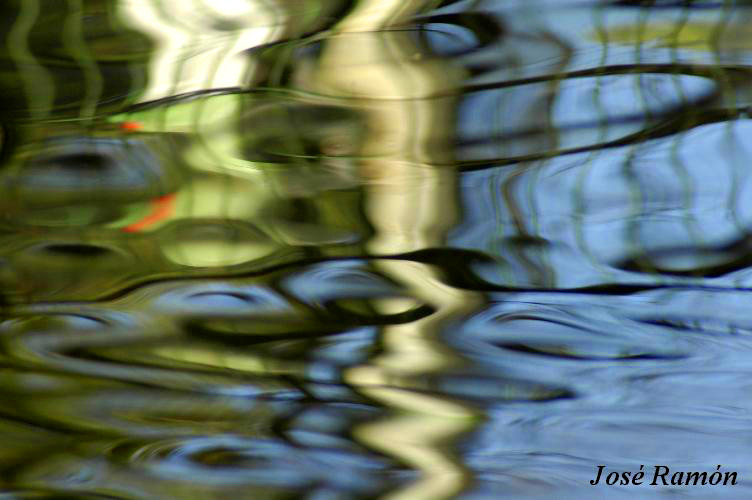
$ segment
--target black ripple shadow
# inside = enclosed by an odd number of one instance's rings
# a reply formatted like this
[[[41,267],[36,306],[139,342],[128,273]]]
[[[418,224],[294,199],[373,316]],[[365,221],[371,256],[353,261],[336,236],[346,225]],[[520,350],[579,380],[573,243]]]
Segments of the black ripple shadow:
[[[654,284],[606,283],[573,288],[527,287],[498,285],[481,277],[472,267],[478,264],[499,264],[499,259],[478,251],[458,248],[438,247],[399,254],[326,256],[312,248],[303,248],[293,249],[287,252],[276,252],[274,256],[267,258],[248,266],[242,264],[222,272],[199,270],[194,272],[178,271],[167,271],[136,279],[115,290],[84,302],[105,302],[122,298],[145,286],[166,281],[186,281],[200,279],[228,279],[261,277],[296,268],[327,262],[361,260],[365,261],[394,260],[413,261],[433,266],[441,273],[445,282],[456,288],[480,292],[547,292],[573,294],[622,295],[651,290],[685,288],[683,284]],[[411,314],[429,314],[427,308]],[[37,305],[48,303],[43,301],[36,301]],[[399,320],[399,316],[391,320]]]
[[[430,40],[426,39],[428,34],[432,34],[450,36],[441,30],[441,25],[454,26],[465,30],[474,37],[475,43],[464,46],[458,49],[441,52],[437,47],[431,51],[442,56],[456,57],[471,54],[481,49],[485,49],[494,43],[501,41],[508,33],[507,28],[499,18],[484,12],[461,12],[463,13],[437,14],[419,17],[414,20],[415,34],[421,39],[422,45],[430,47],[433,45]]]
[[[367,315],[359,314],[331,305],[325,310],[312,310],[310,317],[290,318],[289,313],[277,316],[251,315],[242,315],[208,319],[193,318],[181,321],[181,326],[187,336],[220,342],[223,344],[241,346],[269,343],[274,341],[315,339],[345,333],[357,327],[404,324],[414,322],[435,312],[434,308],[428,305],[421,305],[404,312],[385,315]],[[269,326],[273,322],[275,332],[268,334]]]
[[[665,354],[647,353],[629,354],[609,356],[602,356],[579,354],[572,352],[567,352],[567,350],[558,346],[550,345],[546,345],[539,343],[503,342],[492,342],[493,345],[506,350],[520,353],[553,358],[572,360],[591,361],[646,361],[669,360],[678,360],[687,358],[690,356],[678,354]]]
[[[46,253],[59,256],[70,257],[85,259],[101,257],[114,253],[113,250],[106,247],[92,244],[78,243],[54,243],[43,246],[42,250]]]
[[[483,357],[497,353],[502,359],[507,352],[566,361],[612,362],[675,361],[687,359],[692,355],[682,351],[673,351],[662,348],[627,342],[627,338],[622,339],[607,335],[607,326],[594,328],[584,322],[573,322],[568,319],[552,318],[525,312],[521,313],[508,313],[490,320],[498,330],[499,338],[496,333],[474,333],[472,329],[460,333],[459,337],[445,335],[448,342],[462,349],[463,339],[470,339],[481,347],[472,347],[470,352],[482,353]],[[504,323],[511,320],[552,325],[566,329],[573,333],[558,338],[546,330],[538,334],[534,329],[524,335],[519,334],[505,335]]]
[[[643,129],[612,140],[570,148],[550,150],[516,156],[460,160],[452,164],[462,171],[480,170],[538,160],[559,156],[625,146],[672,135],[702,125],[726,121],[746,116],[749,110],[747,106],[735,108],[714,108],[708,107],[720,97],[719,85],[714,85],[712,89],[691,101],[667,108],[661,113],[652,113]],[[553,76],[546,75],[515,80],[467,85],[461,88],[463,94],[545,82],[557,82],[570,79],[620,75],[661,74],[674,76],[679,75],[702,77],[717,83],[721,72],[730,77],[744,79],[752,79],[752,70],[748,67],[735,65],[721,66],[711,66],[680,64],[642,64],[638,65],[616,65],[566,72]],[[489,136],[471,140],[456,140],[456,148],[488,144],[540,135],[545,129],[530,128],[509,134]],[[646,114],[625,115],[608,123],[613,124],[646,123]],[[596,124],[583,123],[576,125],[583,128],[595,126]],[[444,98],[450,94],[438,94]]]
[[[735,110],[710,110],[701,113],[697,110],[717,99],[720,94],[719,85],[714,85],[710,90],[687,101],[657,112],[643,113],[620,117],[609,122],[615,124],[644,123],[644,127],[640,130],[612,140],[561,149],[549,149],[511,156],[453,160],[449,165],[464,171],[482,169],[542,159],[554,156],[584,152],[623,146],[669,135],[703,124],[731,119],[740,113]],[[462,62],[460,58],[464,55],[478,53],[509,35],[505,27],[498,18],[482,12],[456,14],[438,14],[419,17],[399,29],[416,34],[420,45],[429,55],[455,59],[473,74],[489,70],[484,66],[476,67],[470,62]],[[733,73],[744,74],[748,79],[752,74],[749,68],[741,66],[708,66],[685,64],[635,64],[631,65],[616,65],[572,71],[566,71],[525,78],[477,84],[469,84],[420,98],[426,100],[467,95],[477,92],[537,83],[556,82],[580,78],[616,75],[664,74],[674,76],[700,76],[717,83],[721,71],[727,76]],[[432,28],[433,23],[438,26],[442,24],[464,28],[472,35],[475,43],[443,54],[435,47],[431,48],[428,34],[442,32],[437,28]],[[254,48],[255,55],[285,51],[285,65],[293,66],[296,51],[304,49],[299,57],[316,57],[326,40],[313,38],[281,42],[272,46]],[[517,130],[510,134],[492,135],[475,139],[456,139],[454,145],[457,150],[538,136],[548,131],[547,127],[535,127],[527,130]],[[275,91],[289,91],[290,81],[284,80],[275,83]],[[602,124],[590,123],[573,124],[575,128],[590,128]],[[357,97],[335,96],[344,103]]]
[[[614,263],[614,267],[627,271],[651,274],[657,274],[690,277],[715,278],[746,269],[752,266],[752,240],[748,234],[724,245],[705,247],[680,247],[663,249],[659,251],[644,252]],[[683,270],[673,269],[661,264],[659,260],[669,260],[673,257],[695,257],[699,260],[703,258],[717,261],[716,263],[707,265],[696,265]]]
[[[32,153],[18,158],[18,168],[7,174],[5,181],[26,204],[38,205],[67,203],[94,202],[104,203],[141,201],[168,194],[176,190],[180,184],[182,176],[173,164],[160,156],[161,148],[172,153],[173,144],[168,141],[151,138],[144,139],[96,137],[69,134],[52,136],[30,144],[35,149]]]
[[[563,400],[575,399],[580,396],[577,392],[563,385],[545,383],[500,375],[492,375],[488,373],[437,374],[420,377],[415,381],[417,387],[409,387],[410,391],[442,397],[456,398],[463,401],[479,405],[489,405],[502,403],[542,403]]]
[[[516,156],[493,157],[464,160],[456,160],[451,163],[434,165],[454,167],[461,171],[472,171],[522,163],[558,156],[619,147],[668,136],[702,125],[726,121],[747,115],[749,107],[715,109],[707,107],[720,97],[719,85],[715,85],[712,89],[688,102],[669,107],[659,113],[652,113],[648,122],[643,129],[612,140],[564,149],[547,150]],[[752,70],[748,67],[737,65],[723,65],[717,66],[682,64],[634,64],[630,65],[615,65],[572,71],[565,71],[555,75],[545,75],[487,83],[463,85],[448,92],[439,92],[421,97],[421,100],[441,99],[484,91],[537,83],[556,82],[571,79],[620,75],[661,74],[673,76],[681,75],[702,77],[717,83],[721,73],[730,78],[752,79]],[[277,95],[299,96],[300,92],[287,87],[283,84],[272,89],[264,88],[240,89],[236,88],[210,89],[178,95],[129,107],[126,111],[137,111],[205,96],[237,93],[265,95],[272,91]],[[458,148],[488,144],[539,135],[543,130],[534,128],[503,135],[495,135],[469,140],[456,139],[454,146]],[[646,114],[638,114],[611,120],[613,124],[641,123],[646,121]],[[284,46],[293,43],[304,46],[308,43],[324,43],[320,41],[297,40],[293,42],[280,42]],[[358,97],[336,96],[343,104],[363,98]],[[585,123],[578,126],[587,127],[595,125]],[[253,49],[263,51],[269,48],[260,47]]]

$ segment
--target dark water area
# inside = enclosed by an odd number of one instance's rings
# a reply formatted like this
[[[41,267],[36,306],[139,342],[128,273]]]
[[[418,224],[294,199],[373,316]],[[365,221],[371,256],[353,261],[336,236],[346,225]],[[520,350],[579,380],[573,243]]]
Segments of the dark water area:
[[[0,8],[0,343],[0,498],[230,499],[657,498],[752,498],[752,39],[752,3],[740,0],[697,1],[125,0],[5,0]],[[737,472],[736,485],[650,485],[657,465],[676,471]],[[608,471],[647,472],[644,485],[590,485],[600,464]]]

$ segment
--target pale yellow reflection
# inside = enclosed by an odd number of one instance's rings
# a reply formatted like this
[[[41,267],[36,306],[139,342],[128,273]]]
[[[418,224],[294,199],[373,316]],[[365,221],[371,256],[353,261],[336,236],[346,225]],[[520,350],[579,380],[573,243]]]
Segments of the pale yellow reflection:
[[[394,410],[394,415],[383,420],[360,426],[354,430],[354,435],[370,446],[410,464],[422,472],[422,477],[406,488],[392,493],[388,498],[421,499],[450,498],[461,492],[470,478],[461,461],[450,450],[455,440],[476,427],[481,421],[481,416],[475,409],[435,394],[427,394],[414,391],[421,376],[432,373],[445,373],[462,362],[435,336],[447,322],[471,311],[482,303],[478,293],[458,291],[441,283],[428,266],[406,261],[389,261],[380,265],[382,271],[405,284],[416,296],[437,309],[435,313],[423,319],[406,324],[386,327],[382,332],[383,353],[368,364],[351,368],[345,373],[346,380],[356,386],[364,393]]]
[[[228,238],[224,240],[215,240],[181,241],[164,245],[163,250],[166,257],[175,264],[193,267],[217,267],[238,265],[258,259],[271,254],[275,250],[275,246],[267,242],[239,242]]]
[[[206,348],[176,347],[159,347],[152,352],[156,355],[171,360],[223,369],[252,373],[265,374],[295,374],[299,375],[303,372],[302,363],[287,362],[276,358],[266,358],[248,353],[234,353],[223,350],[213,350]]]
[[[211,0],[124,0],[119,3],[119,16],[129,26],[149,36],[156,45],[150,60],[149,81],[146,89],[140,97],[139,101],[149,101],[173,95],[213,88],[239,87],[244,85],[244,81],[253,61],[243,52],[251,47],[273,40],[280,29],[277,22],[279,15],[274,3],[257,0]]]
[[[386,29],[408,20],[410,16],[430,6],[428,1],[363,1],[334,29],[336,35],[327,40],[317,68],[297,82],[320,94],[346,96],[365,116],[368,133],[362,149],[361,174],[366,187],[366,214],[376,233],[368,245],[369,253],[386,255],[440,246],[458,217],[456,174],[453,168],[450,149],[455,101],[452,97],[428,99],[421,98],[448,93],[460,84],[464,74],[445,61],[421,52],[408,33]],[[361,441],[412,466],[422,474],[416,482],[388,494],[388,498],[431,499],[451,498],[461,492],[470,478],[460,459],[451,451],[454,441],[477,426],[481,419],[476,410],[438,395],[415,392],[419,378],[463,363],[435,336],[447,322],[471,311],[482,302],[478,293],[459,291],[443,284],[430,266],[408,261],[384,260],[377,264],[380,270],[405,286],[417,299],[436,308],[436,313],[408,324],[389,326],[382,330],[383,353],[366,364],[346,370],[345,380],[394,411],[388,418],[358,426],[352,433]],[[401,304],[386,303],[384,313]]]

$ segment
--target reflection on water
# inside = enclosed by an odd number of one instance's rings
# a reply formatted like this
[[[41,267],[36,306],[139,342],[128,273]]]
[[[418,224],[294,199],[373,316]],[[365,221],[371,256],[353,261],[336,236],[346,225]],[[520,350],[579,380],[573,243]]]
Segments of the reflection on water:
[[[746,172],[752,152],[752,7],[745,2],[555,1],[304,0],[12,0],[0,7],[5,43],[0,51],[0,205],[3,215],[0,236],[0,357],[0,465],[8,498],[500,498],[597,498],[636,495],[625,487],[591,487],[597,465],[628,472],[659,464],[686,471],[737,471],[740,483],[723,495],[752,496],[747,436],[750,335],[752,185]],[[640,496],[674,495],[673,487],[641,487]],[[722,490],[683,487],[681,493],[707,498]]]

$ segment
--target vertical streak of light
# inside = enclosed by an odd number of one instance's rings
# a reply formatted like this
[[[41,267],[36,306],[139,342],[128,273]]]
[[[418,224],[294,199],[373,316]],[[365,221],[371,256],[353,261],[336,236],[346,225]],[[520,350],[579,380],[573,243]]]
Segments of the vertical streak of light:
[[[232,36],[225,36],[226,40],[225,47],[217,47],[217,56],[210,62],[203,85],[206,88],[212,88],[222,65],[231,57],[237,57],[234,48],[240,38],[240,34],[239,30],[235,30]],[[213,149],[206,142],[204,135],[201,130],[202,118],[208,101],[204,99],[199,101],[194,108],[195,110],[193,117],[193,132],[196,139],[211,156],[215,158],[219,165],[221,165],[221,159],[217,157]],[[223,196],[218,211],[222,216],[226,217],[229,212],[229,204],[232,198],[228,196]],[[202,0],[198,0],[199,5],[201,10],[204,15],[211,16],[211,12],[208,6]],[[229,184],[233,180],[229,175],[225,175],[222,179],[225,188],[225,192],[229,192]],[[241,69],[236,72],[239,76],[245,72]]]
[[[626,242],[625,246],[628,250],[628,255],[639,257],[644,257],[646,250],[641,237],[640,230],[643,226],[644,218],[646,212],[645,195],[639,182],[639,175],[636,171],[636,161],[642,141],[638,140],[631,144],[625,154],[625,158],[622,164],[622,173],[630,192],[631,213],[626,222]],[[636,65],[642,64],[642,55],[643,43],[649,20],[650,8],[640,8],[637,17],[637,35],[634,47],[634,56]],[[651,120],[652,114],[645,96],[643,84],[642,72],[637,72],[634,79],[635,93],[641,104],[641,111],[647,121]],[[642,269],[646,272],[652,272],[652,269]],[[644,262],[641,258],[637,262]]]
[[[490,249],[493,255],[501,256],[504,249],[500,243],[504,238],[506,231],[503,194],[501,188],[505,174],[502,169],[494,169],[490,175],[491,181],[489,183],[490,197],[496,222],[495,236],[491,242]],[[497,112],[494,116],[494,127],[491,131],[492,135],[497,130],[499,137],[502,137],[506,119],[505,112],[509,98],[514,95],[502,90],[496,100],[496,106]],[[520,78],[522,73],[521,67],[524,62],[515,57],[511,65],[512,69],[510,79]],[[508,141],[498,140],[496,149],[498,156],[502,158],[514,151],[506,145]],[[505,266],[498,271],[503,282],[513,282],[514,268]]]
[[[146,88],[146,72],[143,68],[148,65],[148,60],[141,60],[135,57],[135,60],[129,60],[127,64],[131,80],[131,86],[130,90],[125,98],[124,106],[135,104],[138,98],[138,92]],[[108,16],[111,21],[112,28],[127,29],[120,17],[120,3],[124,0],[118,0],[115,2],[107,2],[106,5]]]
[[[501,187],[502,198],[509,212],[517,235],[521,235],[528,236],[529,234],[525,226],[525,222],[530,213],[523,208],[523,203],[518,202],[516,188],[521,179],[524,180],[524,175],[528,170],[532,169],[535,162],[524,162],[514,167],[514,168],[504,181]],[[525,249],[517,247],[515,252],[516,262],[519,262],[526,271],[526,281],[523,285],[543,286],[543,273],[525,253]],[[544,134],[544,141],[547,134]]]
[[[734,14],[731,0],[723,0],[723,4],[720,10],[720,17],[711,34],[708,45],[712,52],[713,58],[712,70],[715,75],[715,79],[721,87],[722,94],[729,96],[734,94],[733,85],[726,70],[723,67],[723,62],[721,56],[721,52],[724,32],[728,32],[733,35],[734,31],[729,30],[729,25]]]
[[[77,62],[82,70],[84,78],[85,94],[83,95],[79,118],[90,121],[95,117],[98,104],[102,94],[103,86],[103,79],[98,65],[87,45],[82,21],[84,14],[82,0],[68,0],[69,10],[67,18],[64,23],[63,32],[63,44],[66,49]]]
[[[177,16],[171,15],[163,0],[155,0],[156,12],[161,18],[162,25],[170,25],[174,34],[181,33],[180,42],[176,43],[175,51],[166,51],[167,62],[172,69],[172,87],[167,91],[167,95],[178,95],[181,91],[180,86],[183,79],[184,68],[188,59],[193,56],[189,50],[197,45],[197,41],[200,35],[200,31],[191,29],[191,26],[185,23]],[[167,126],[166,119],[168,111],[168,107],[164,107],[162,115],[162,128],[166,130]],[[194,0],[189,0],[192,5]]]
[[[737,230],[737,234],[743,235],[748,232],[738,212],[739,203],[737,201],[740,192],[741,180],[747,178],[745,166],[748,162],[744,160],[739,162],[736,152],[739,144],[744,142],[735,139],[734,129],[735,125],[735,120],[726,120],[725,125],[727,151],[730,156],[729,164],[731,189],[728,195],[727,210]],[[733,108],[738,107],[736,91],[727,73],[721,66],[721,43],[724,30],[728,29],[731,18],[734,14],[733,4],[732,0],[723,0],[722,17],[713,34],[711,46],[715,57],[713,68],[717,67],[721,77],[723,95],[733,98],[733,102],[723,104],[728,107]],[[745,21],[749,22],[749,12],[747,8],[742,15],[742,21],[738,24],[743,26]],[[735,286],[743,286],[743,277],[739,276],[735,281]],[[744,173],[740,173],[740,165]],[[727,30],[732,34],[732,30]]]
[[[684,141],[686,131],[681,131],[674,136],[671,144],[670,161],[671,167],[680,182],[683,201],[683,212],[682,219],[687,232],[695,247],[702,247],[703,243],[702,235],[697,225],[696,217],[693,212],[694,199],[696,190],[691,176],[686,166],[682,163],[680,154]],[[681,9],[681,16],[676,23],[673,33],[669,36],[673,38],[670,44],[671,50],[671,64],[680,64],[679,53],[679,42],[680,34],[687,24],[690,16],[690,9],[687,5]],[[672,82],[677,93],[680,97],[680,105],[682,109],[687,109],[688,100],[683,85],[680,71],[674,71],[672,75]],[[688,120],[693,120],[695,116],[694,107],[689,107]]]
[[[54,83],[49,73],[37,60],[31,51],[29,44],[30,32],[40,13],[40,7],[39,0],[23,0],[20,4],[20,10],[16,21],[8,34],[7,40],[8,50],[17,67],[20,77],[24,83],[24,88],[31,117],[35,120],[43,120],[49,117],[54,104],[55,92]]]
[[[163,37],[161,41],[164,47],[161,56],[165,66],[153,66],[152,77],[159,78],[163,72],[165,85],[172,83],[166,95],[175,95],[179,93],[182,72],[187,58],[188,49],[191,45],[190,40],[198,36],[197,31],[191,30],[189,26],[173,19],[163,0],[153,0],[154,12],[156,22],[150,28],[169,26],[169,35]],[[183,214],[187,217],[192,216],[191,212],[196,205],[196,188],[195,183],[191,182],[182,190],[180,200]],[[167,118],[169,107],[163,107],[161,114],[161,128],[166,132],[168,127]],[[168,79],[168,67],[171,72],[171,83]]]
[[[573,223],[574,239],[580,252],[586,256],[592,267],[600,270],[603,282],[610,282],[613,278],[613,271],[597,259],[591,248],[587,243],[585,232],[586,218],[587,213],[585,192],[587,179],[593,168],[595,162],[602,153],[601,149],[589,153],[587,160],[580,167],[572,194],[574,211],[574,219]],[[608,30],[605,26],[605,16],[606,6],[601,4],[593,8],[593,23],[598,39],[601,44],[601,53],[598,66],[602,67],[606,66],[609,56],[609,45]],[[594,106],[601,116],[607,116],[602,100],[603,90],[603,79],[609,77],[597,76],[593,96]],[[596,142],[604,142],[608,135],[608,122],[599,124],[599,136]]]
[[[562,81],[566,80],[565,73],[573,57],[574,49],[563,40],[559,39],[550,32],[546,37],[550,42],[560,48],[563,56],[556,68],[555,78],[551,82],[550,94],[546,107],[547,111],[545,126],[546,130],[545,137],[552,137],[551,143],[554,147],[551,151],[552,158],[561,143],[557,127],[553,116],[559,89]],[[538,184],[541,172],[550,158],[538,160],[537,164],[527,179],[527,203],[529,207],[530,218],[529,225],[535,235],[542,236],[539,213],[536,201],[535,188]],[[542,286],[556,287],[556,275],[550,257],[549,248],[536,248],[539,254],[540,281]]]

